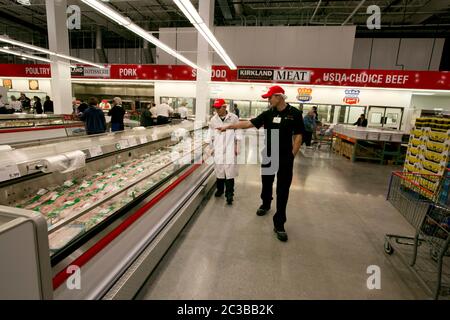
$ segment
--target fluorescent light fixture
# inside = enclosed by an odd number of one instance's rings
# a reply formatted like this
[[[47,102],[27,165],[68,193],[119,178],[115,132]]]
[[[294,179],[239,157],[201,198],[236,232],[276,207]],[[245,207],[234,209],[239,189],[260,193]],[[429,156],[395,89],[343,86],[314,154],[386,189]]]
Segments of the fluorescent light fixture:
[[[419,95],[430,96],[435,95],[434,93],[422,92],[414,92],[413,94],[415,95]]]
[[[8,37],[4,36],[0,36],[0,41],[4,42],[17,46],[26,48],[31,50],[40,52],[51,55],[53,52],[49,50],[22,42],[11,39]]]
[[[141,37],[145,40],[152,43],[164,51],[193,68],[202,70],[204,70],[196,65],[196,64],[185,57],[159,40],[148,32],[131,21],[129,18],[122,15],[107,5],[97,0],[80,0],[84,3],[115,22],[123,26],[137,35]]]
[[[203,37],[211,46],[215,51],[228,66],[232,70],[236,70],[237,68],[228,55],[209,28],[204,22],[195,8],[189,0],[173,0],[174,2],[194,26]]]
[[[129,25],[132,23],[130,19],[121,15],[121,14],[116,11],[107,5],[103,3],[96,0],[82,0],[82,2],[88,5],[97,11],[107,16],[112,20],[113,20],[120,25],[127,26],[125,25]]]
[[[0,53],[1,52],[22,57],[23,60],[27,59],[37,60],[50,63],[49,62],[51,61],[49,59],[36,56],[23,53],[7,49],[0,49]]]
[[[4,42],[17,46],[29,49],[35,51],[47,54],[51,56],[56,56],[70,60],[94,66],[98,68],[106,68],[102,65],[93,63],[89,61],[70,56],[56,53],[47,49],[28,44],[26,43],[11,39],[8,37],[4,36],[0,36],[0,42]],[[45,59],[49,62],[52,62],[48,59]],[[21,55],[25,57],[25,53]],[[42,58],[38,57],[38,58],[43,59],[45,58]],[[40,59],[35,59],[38,60]],[[40,60],[43,61],[45,60]]]
[[[106,68],[102,65],[93,63],[86,60],[81,59],[66,55],[62,54],[56,54],[56,56],[69,60],[79,62],[79,63],[91,65],[101,69]]]

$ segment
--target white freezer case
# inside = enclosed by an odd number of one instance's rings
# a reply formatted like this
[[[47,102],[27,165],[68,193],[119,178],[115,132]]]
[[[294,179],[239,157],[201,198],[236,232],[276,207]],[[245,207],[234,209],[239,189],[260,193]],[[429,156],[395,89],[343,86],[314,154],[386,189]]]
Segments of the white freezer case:
[[[173,221],[173,230],[180,230],[211,187],[212,167],[204,163],[196,156],[175,152],[182,150],[180,143],[187,141],[186,137],[196,135],[194,149],[199,150],[203,148],[201,130],[195,130],[192,122],[187,121],[175,126],[167,126],[70,140],[70,144],[61,142],[24,148],[3,152],[7,156],[2,158],[3,163],[15,163],[19,169],[21,177],[2,182],[0,186],[0,200],[14,211],[16,206],[28,212],[39,212],[46,221],[49,247],[48,258],[52,266],[54,295],[58,299],[115,297],[130,298],[130,293],[137,289],[136,274],[128,275],[126,270],[152,245],[152,241],[166,233],[165,240],[160,240],[164,245],[147,254],[149,261],[141,257],[142,262],[154,263],[158,255],[162,255],[168,244],[167,240],[175,237],[177,232],[165,230]],[[67,173],[56,172],[42,173],[43,167],[42,159],[51,155],[71,152],[82,149],[86,163],[80,168]],[[89,260],[81,269],[85,285],[84,290],[68,290],[61,280],[61,276],[71,264],[81,259],[85,261],[88,253]],[[92,248],[103,242],[111,233],[117,236],[97,254],[90,255]],[[131,277],[134,281],[124,281],[113,293],[109,291],[118,279],[125,276]],[[122,225],[136,214],[141,216],[124,230]],[[142,211],[149,203],[152,207],[152,215]],[[133,234],[119,241],[129,230],[134,230]],[[124,256],[128,258],[111,264],[113,260]],[[186,162],[187,158],[191,158],[200,163]],[[108,273],[106,269],[116,266]],[[144,274],[137,278],[143,281]],[[188,203],[188,210],[183,209]]]

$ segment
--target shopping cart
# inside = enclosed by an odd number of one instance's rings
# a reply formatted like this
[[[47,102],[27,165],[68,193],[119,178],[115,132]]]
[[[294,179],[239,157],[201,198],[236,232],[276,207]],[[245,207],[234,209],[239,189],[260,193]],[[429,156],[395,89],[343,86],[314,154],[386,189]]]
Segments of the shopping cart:
[[[394,253],[394,245],[400,245],[413,246],[413,251],[410,263],[411,270],[415,273],[428,290],[433,293],[435,299],[438,299],[443,292],[442,288],[444,287],[442,281],[444,258],[450,256],[449,244],[450,236],[450,209],[447,204],[448,202],[448,191],[445,186],[449,184],[445,182],[448,178],[447,174],[443,177],[437,175],[402,172],[393,172],[390,180],[387,199],[404,217],[407,221],[414,229],[415,233],[414,237],[410,237],[390,234],[386,234],[384,248],[385,252],[390,255]],[[427,283],[413,267],[417,264],[418,250],[423,244],[430,249],[430,260],[436,268],[436,283],[434,289]],[[404,255],[399,251],[400,256]],[[443,195],[447,195],[446,199]]]
[[[318,126],[317,125],[316,131],[315,138],[312,144],[312,145],[318,149],[320,149],[323,147],[328,147],[331,151],[333,136],[333,127],[328,124],[322,124]]]

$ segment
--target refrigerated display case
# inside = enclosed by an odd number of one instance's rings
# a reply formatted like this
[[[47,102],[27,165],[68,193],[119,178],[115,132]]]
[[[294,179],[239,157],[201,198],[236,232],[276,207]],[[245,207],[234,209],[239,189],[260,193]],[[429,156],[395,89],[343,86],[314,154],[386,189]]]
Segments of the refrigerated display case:
[[[30,141],[40,139],[46,139],[71,136],[85,134],[84,123],[78,120],[74,119],[72,115],[50,115],[46,114],[38,115],[20,113],[5,115],[0,115],[0,144],[7,144],[19,142]]]
[[[0,201],[0,217],[18,210],[44,219],[47,226],[48,245],[47,254],[52,270],[53,298],[64,299],[131,298],[130,292],[136,292],[141,284],[136,279],[145,280],[149,272],[149,265],[156,265],[162,255],[212,187],[212,165],[203,162],[203,127],[194,128],[194,123],[189,120],[183,123],[117,133],[92,136],[53,143],[21,147],[1,152],[0,163]],[[66,272],[73,264],[83,269],[83,290],[69,290],[63,285],[70,275]]]

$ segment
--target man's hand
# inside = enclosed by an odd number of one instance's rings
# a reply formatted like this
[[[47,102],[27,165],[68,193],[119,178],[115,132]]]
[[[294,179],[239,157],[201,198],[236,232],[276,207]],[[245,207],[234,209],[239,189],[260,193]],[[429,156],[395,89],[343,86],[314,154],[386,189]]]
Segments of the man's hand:
[[[221,127],[215,128],[221,132],[223,132],[231,128],[228,126],[223,126]]]
[[[239,144],[235,144],[235,156],[238,156],[240,152],[240,149]]]

